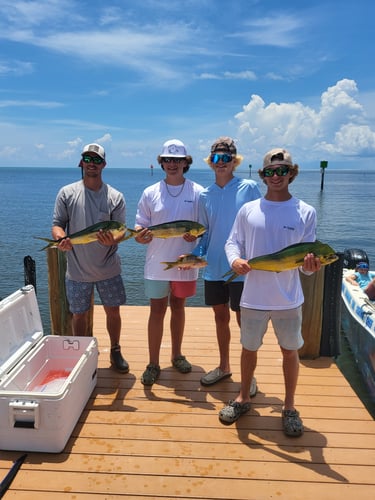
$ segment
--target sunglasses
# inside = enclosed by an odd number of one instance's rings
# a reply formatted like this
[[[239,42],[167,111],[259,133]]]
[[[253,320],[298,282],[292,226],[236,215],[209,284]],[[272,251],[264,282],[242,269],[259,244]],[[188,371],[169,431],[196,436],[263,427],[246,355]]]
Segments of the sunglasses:
[[[265,177],[273,177],[276,172],[276,174],[278,177],[285,176],[289,173],[289,167],[284,165],[276,168],[265,168],[263,169],[263,173]]]
[[[361,264],[357,266],[357,269],[368,270],[369,268],[369,266],[367,265]]]
[[[170,157],[163,157],[162,160],[162,162],[167,163],[173,163],[173,162],[177,163],[181,163],[186,160],[186,158]]]
[[[210,159],[212,163],[216,164],[220,161],[222,161],[224,163],[228,163],[232,161],[232,155],[227,153],[221,154],[216,153],[211,155]]]
[[[104,161],[103,159],[98,156],[92,157],[94,156],[87,155],[83,155],[82,157],[82,161],[85,163],[93,163],[99,165],[103,163]]]

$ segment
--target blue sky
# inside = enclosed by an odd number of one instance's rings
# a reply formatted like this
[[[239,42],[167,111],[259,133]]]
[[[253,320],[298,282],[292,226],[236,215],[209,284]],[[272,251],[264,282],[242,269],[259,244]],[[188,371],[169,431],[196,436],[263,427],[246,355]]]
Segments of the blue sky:
[[[370,0],[284,0],[178,0],[109,0],[105,2],[94,0],[0,0],[0,166],[46,166],[67,167],[76,165],[83,145],[90,142],[99,142],[106,148],[108,167],[149,167],[155,161],[164,141],[176,137],[184,142],[198,167],[203,167],[211,142],[220,135],[229,135],[236,139],[239,153],[244,156],[244,162],[258,168],[265,153],[275,146],[287,147],[301,168],[318,168],[321,160],[328,160],[330,168],[374,168],[375,140],[374,1]]]

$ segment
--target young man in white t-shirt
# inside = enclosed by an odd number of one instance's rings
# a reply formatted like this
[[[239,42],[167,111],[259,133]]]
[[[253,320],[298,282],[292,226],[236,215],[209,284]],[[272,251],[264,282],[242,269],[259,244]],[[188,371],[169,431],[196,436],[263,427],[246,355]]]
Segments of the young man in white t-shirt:
[[[198,221],[198,199],[203,187],[184,176],[192,163],[192,158],[187,152],[185,145],[177,138],[165,142],[157,160],[165,174],[165,179],[146,188],[142,194],[137,208],[135,228],[141,230],[135,238],[137,242],[148,245],[144,270],[145,292],[150,301],[150,313],[148,323],[149,362],[141,378],[142,385],[152,386],[160,376],[160,367],[159,358],[164,326],[164,318],[169,304],[171,312],[170,328],[171,332],[171,363],[181,373],[189,373],[193,367],[181,352],[185,321],[185,299],[195,295],[198,269],[181,270],[175,266],[166,270],[164,262],[177,260],[181,255],[190,254],[196,245],[196,238],[188,233],[180,237],[164,239],[153,237],[152,231],[148,230],[149,226],[180,220]]]

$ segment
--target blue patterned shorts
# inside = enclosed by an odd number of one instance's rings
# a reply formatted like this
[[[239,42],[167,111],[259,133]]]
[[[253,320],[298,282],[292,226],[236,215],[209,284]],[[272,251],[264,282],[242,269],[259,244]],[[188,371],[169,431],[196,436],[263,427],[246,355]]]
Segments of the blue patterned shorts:
[[[66,291],[70,312],[74,314],[81,314],[89,310],[91,306],[91,299],[94,288],[95,285],[103,306],[114,307],[126,304],[126,293],[121,275],[118,275],[112,278],[96,282],[79,282],[66,279]]]

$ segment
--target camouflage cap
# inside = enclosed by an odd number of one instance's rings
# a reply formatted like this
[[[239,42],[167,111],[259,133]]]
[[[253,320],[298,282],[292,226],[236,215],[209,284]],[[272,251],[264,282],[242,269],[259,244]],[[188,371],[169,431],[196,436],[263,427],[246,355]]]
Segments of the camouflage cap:
[[[237,149],[234,142],[232,138],[224,136],[215,140],[211,147],[211,153],[221,152],[228,153],[235,155],[237,154]]]

